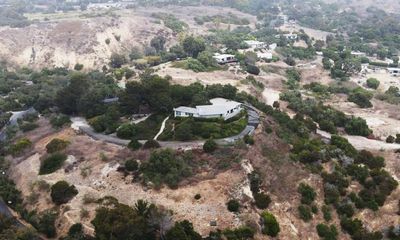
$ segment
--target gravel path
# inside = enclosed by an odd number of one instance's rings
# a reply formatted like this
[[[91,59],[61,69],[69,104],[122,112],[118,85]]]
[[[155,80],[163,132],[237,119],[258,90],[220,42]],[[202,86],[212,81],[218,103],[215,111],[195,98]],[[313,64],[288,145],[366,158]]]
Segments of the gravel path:
[[[366,137],[357,136],[343,135],[342,137],[346,138],[356,149],[361,150],[367,149],[374,150],[395,150],[400,149],[400,144],[392,144],[377,140],[365,138]],[[317,130],[317,133],[323,137],[329,139],[331,138],[331,134],[327,132],[319,130]]]

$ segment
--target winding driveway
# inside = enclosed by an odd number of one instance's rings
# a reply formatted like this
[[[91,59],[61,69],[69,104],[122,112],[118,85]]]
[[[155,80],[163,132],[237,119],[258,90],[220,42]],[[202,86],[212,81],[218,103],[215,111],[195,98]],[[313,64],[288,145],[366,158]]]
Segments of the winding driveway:
[[[102,141],[122,146],[127,146],[131,140],[124,140],[112,135],[107,135],[100,133],[96,133],[93,129],[87,122],[84,118],[80,117],[72,117],[71,119],[72,123],[71,127],[84,133],[96,140]],[[247,109],[248,113],[248,123],[244,130],[240,134],[222,139],[215,140],[219,145],[228,145],[232,144],[238,140],[243,138],[247,135],[252,135],[258,126],[260,122],[260,118],[258,113],[256,109],[250,105],[244,105]],[[159,143],[162,148],[181,149],[187,150],[191,149],[202,148],[205,142],[203,139],[198,141],[179,142],[177,141],[159,141]],[[168,119],[164,119],[163,123],[159,132],[156,136],[155,139],[163,132],[163,127]],[[139,140],[142,144],[146,142],[146,140]]]

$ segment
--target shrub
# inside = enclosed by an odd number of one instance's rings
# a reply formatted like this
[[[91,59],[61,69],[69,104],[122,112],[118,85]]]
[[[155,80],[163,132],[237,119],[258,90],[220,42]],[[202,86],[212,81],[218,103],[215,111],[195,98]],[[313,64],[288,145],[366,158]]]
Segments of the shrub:
[[[328,226],[324,224],[319,224],[316,226],[317,232],[318,234],[321,239],[326,240],[336,240],[338,235],[338,233],[336,227],[333,225]]]
[[[206,141],[203,146],[203,151],[207,153],[211,153],[215,151],[217,149],[217,145],[215,141],[212,139],[210,139]]]
[[[179,182],[184,178],[191,176],[192,172],[190,165],[187,163],[192,160],[192,156],[189,154],[183,154],[181,157],[171,150],[165,148],[164,150],[154,151],[151,155],[148,161],[141,164],[140,170],[143,174],[145,181],[150,181],[158,187],[165,183],[170,187],[173,188],[177,187]]]
[[[25,138],[20,138],[15,144],[11,145],[9,149],[9,153],[14,156],[16,156],[22,153],[25,149],[29,148],[32,144],[32,143],[29,139]]]
[[[200,194],[196,194],[194,197],[195,200],[197,200],[201,199],[201,195]]]
[[[276,237],[280,231],[280,227],[278,222],[273,214],[267,211],[266,211],[261,214],[262,222],[263,222],[262,229],[263,234],[265,234],[272,237]]]
[[[359,219],[355,219],[347,218],[343,217],[345,218],[341,218],[340,223],[341,226],[343,230],[352,236],[356,233],[360,231],[363,227],[362,223]]]
[[[316,193],[312,187],[307,184],[303,183],[301,183],[298,188],[298,192],[302,195],[301,202],[302,204],[306,204],[309,205],[314,201],[316,197]]]
[[[186,68],[195,72],[205,72],[207,69],[200,61],[196,59],[191,58],[186,61],[185,68]]]
[[[350,218],[351,217],[354,215],[354,209],[352,205],[353,204],[347,203],[342,203],[337,207],[337,211],[339,215],[343,215]]]
[[[79,63],[76,63],[74,67],[74,70],[79,71],[81,71],[83,69],[84,65]]]
[[[238,212],[240,207],[240,203],[236,200],[232,199],[233,200],[228,201],[227,205],[227,209],[231,212]]]
[[[351,135],[368,136],[372,133],[372,130],[370,130],[365,120],[361,118],[357,117],[358,118],[352,117],[345,126],[345,132]]]
[[[323,214],[324,220],[328,222],[332,220],[331,208],[327,205],[322,206],[322,210],[321,208]]]
[[[247,135],[244,137],[244,141],[246,144],[253,145],[254,145],[255,142],[253,137],[249,135]]]
[[[52,139],[46,146],[47,153],[52,153],[64,150],[67,146],[68,146],[69,142],[61,139],[55,138],[56,139]]]
[[[305,205],[300,205],[298,208],[299,215],[302,220],[306,222],[310,221],[312,219],[312,215],[311,208],[309,206]]]
[[[357,150],[349,143],[347,139],[344,138],[337,135],[332,135],[331,138],[331,144],[337,147],[343,151],[347,156],[353,157],[357,155]]]
[[[138,140],[134,139],[130,141],[128,145],[128,148],[134,151],[135,151],[141,148],[142,146],[142,145]]]
[[[247,226],[243,226],[232,230],[231,229],[227,229],[223,231],[223,235],[225,236],[227,240],[231,240],[248,239],[253,239],[255,232],[253,229]],[[212,239],[214,239],[213,237]]]
[[[50,124],[55,128],[60,128],[70,123],[71,123],[70,119],[67,115],[61,114],[60,115],[54,116],[53,115],[50,119]]]
[[[264,193],[256,193],[254,196],[256,206],[260,209],[264,209],[268,208],[268,207],[271,202],[271,198],[267,195]]]
[[[348,101],[356,103],[359,107],[364,108],[368,108],[372,107],[372,103],[370,101],[373,96],[371,93],[361,88],[356,88],[350,93],[348,97]]]
[[[70,185],[65,181],[60,181],[56,183],[51,187],[51,196],[52,200],[55,204],[60,205],[69,202],[72,198],[78,194],[78,192],[74,185]]]
[[[151,140],[146,141],[143,146],[144,149],[152,149],[159,148],[161,147],[159,143],[155,140],[151,139]]]
[[[370,78],[368,79],[367,80],[367,86],[370,88],[377,89],[379,87],[380,83],[380,81],[375,78]]]
[[[49,174],[54,172],[61,168],[64,162],[67,158],[67,155],[66,155],[62,153],[53,153],[47,157],[41,162],[40,167],[39,174],[42,175]]]
[[[125,164],[125,168],[126,170],[131,172],[136,171],[138,170],[139,166],[137,161],[133,159],[130,159],[126,161]]]
[[[396,139],[396,138],[391,135],[387,137],[386,140],[387,143],[394,143]]]
[[[257,66],[253,65],[247,65],[246,67],[246,71],[251,74],[255,75],[259,75],[260,74],[260,70]]]
[[[117,130],[117,135],[119,138],[126,139],[131,139],[136,135],[137,131],[138,131],[136,126],[132,124],[128,123],[126,124],[122,124]]]
[[[33,130],[39,127],[39,125],[35,123],[27,122],[28,123],[24,123],[20,125],[20,129],[24,132],[28,132]]]

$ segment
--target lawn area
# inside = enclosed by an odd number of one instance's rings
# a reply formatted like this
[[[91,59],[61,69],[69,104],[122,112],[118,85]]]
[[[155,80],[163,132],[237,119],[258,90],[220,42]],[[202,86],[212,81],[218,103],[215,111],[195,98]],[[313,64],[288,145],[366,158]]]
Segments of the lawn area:
[[[138,131],[134,138],[140,140],[146,140],[153,139],[160,129],[163,120],[168,116],[164,114],[153,114],[148,118],[144,121],[137,124],[136,125]]]
[[[215,139],[219,139],[237,135],[246,127],[247,123],[247,114],[248,113],[244,112],[236,117],[227,121],[223,121],[223,119],[205,119],[183,118],[174,118],[167,121],[165,129],[163,133],[159,138],[159,140],[164,141],[181,141],[198,140],[202,140],[211,138]]]

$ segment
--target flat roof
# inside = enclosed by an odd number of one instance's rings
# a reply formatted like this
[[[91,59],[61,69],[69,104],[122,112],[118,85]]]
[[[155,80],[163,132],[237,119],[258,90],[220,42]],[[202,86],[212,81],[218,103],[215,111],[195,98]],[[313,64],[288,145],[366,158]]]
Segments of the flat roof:
[[[174,108],[174,112],[175,111],[190,113],[195,114],[197,113],[197,109],[195,108],[187,107],[183,106],[181,106],[177,108]]]

